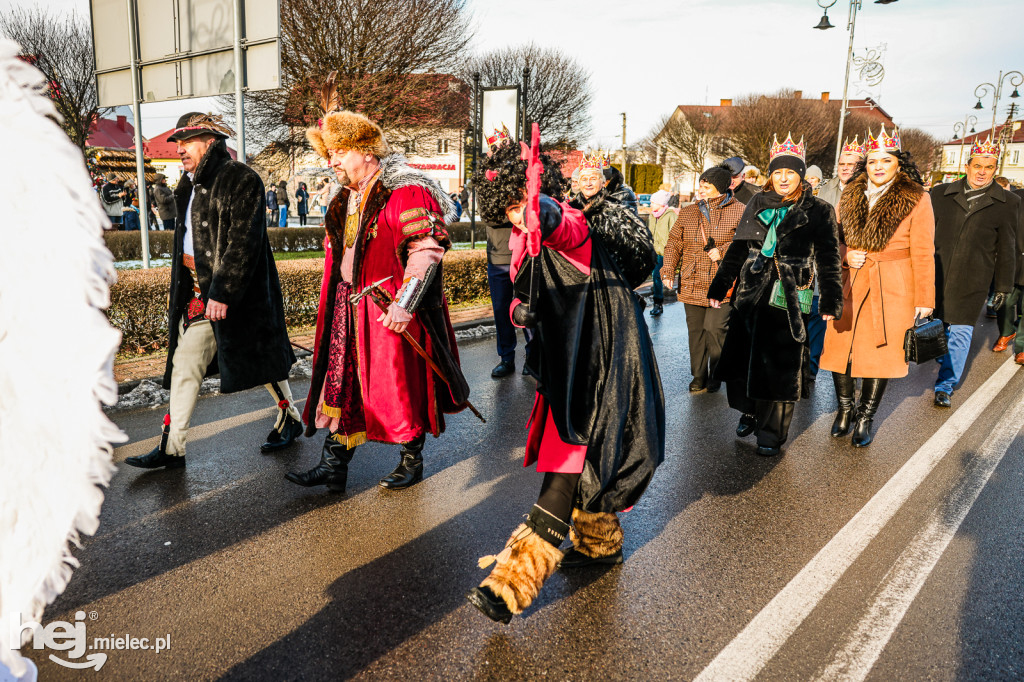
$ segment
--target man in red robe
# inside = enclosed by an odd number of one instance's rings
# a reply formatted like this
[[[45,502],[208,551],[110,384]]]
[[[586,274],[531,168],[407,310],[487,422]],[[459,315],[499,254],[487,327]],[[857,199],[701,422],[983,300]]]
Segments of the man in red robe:
[[[437,437],[445,428],[444,414],[463,410],[470,391],[459,366],[457,348],[442,287],[442,258],[450,243],[445,224],[454,218],[454,205],[435,180],[410,167],[401,155],[392,153],[379,126],[360,114],[347,111],[328,112],[319,125],[306,133],[314,148],[329,161],[343,188],[331,202],[326,215],[325,265],[319,308],[310,391],[305,407],[306,435],[311,436],[320,428],[328,429],[319,464],[305,473],[289,472],[285,478],[302,486],[327,485],[329,490],[343,493],[354,448],[368,440],[402,445],[399,466],[379,483],[386,489],[404,489],[422,479],[422,450],[427,432]],[[383,313],[367,295],[352,304],[351,296],[384,279],[380,287],[395,299]],[[440,367],[449,383],[434,373],[401,334],[407,330]]]

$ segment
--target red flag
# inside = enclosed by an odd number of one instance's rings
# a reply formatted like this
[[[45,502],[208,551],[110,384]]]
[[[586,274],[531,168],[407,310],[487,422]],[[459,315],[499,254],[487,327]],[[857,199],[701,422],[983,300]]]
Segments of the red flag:
[[[521,158],[529,163],[526,172],[527,181],[526,185],[527,191],[526,206],[524,212],[524,219],[527,230],[527,249],[530,257],[537,257],[540,253],[542,237],[541,233],[539,211],[539,202],[543,167],[539,158],[540,137],[539,126],[537,122],[532,122],[531,144],[529,148],[521,141],[522,151]]]

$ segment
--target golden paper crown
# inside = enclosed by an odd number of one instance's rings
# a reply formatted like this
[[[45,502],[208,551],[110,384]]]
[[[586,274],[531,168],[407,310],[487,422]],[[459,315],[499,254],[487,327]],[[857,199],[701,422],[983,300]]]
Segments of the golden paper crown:
[[[580,165],[580,171],[589,170],[603,170],[610,167],[607,156],[603,155],[599,152],[596,152],[592,155],[584,157]]]
[[[784,141],[780,144],[777,139],[777,135],[773,137],[773,142],[770,148],[770,161],[778,156],[783,155],[789,155],[798,158],[803,162],[805,159],[805,146],[803,137],[799,143],[794,143],[790,133]]]
[[[492,134],[486,137],[487,145],[489,146],[498,145],[511,140],[511,135],[507,127],[507,125],[502,122],[502,130],[495,128]]]
[[[868,131],[868,138],[865,145],[865,153],[869,154],[874,152],[883,151],[889,153],[894,153],[901,150],[901,144],[898,130],[894,126],[892,136],[887,135],[883,124],[880,130],[880,134],[877,138]]]
[[[841,153],[851,153],[863,156],[866,154],[865,149],[865,145],[859,142],[859,136],[855,136],[854,140],[852,141],[847,140],[842,148]]]
[[[998,143],[992,141],[990,133],[988,137],[984,142],[979,143],[977,137],[971,147],[970,157],[983,156],[998,158],[1000,151],[1000,147]]]

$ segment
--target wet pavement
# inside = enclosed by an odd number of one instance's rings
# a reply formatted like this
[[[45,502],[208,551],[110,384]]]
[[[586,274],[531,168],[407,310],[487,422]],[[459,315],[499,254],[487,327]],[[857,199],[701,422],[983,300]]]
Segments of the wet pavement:
[[[273,457],[258,453],[275,413],[265,389],[199,399],[184,470],[148,472],[121,466],[107,493],[99,531],[75,554],[82,562],[65,593],[46,612],[44,623],[85,613],[88,637],[170,637],[168,650],[110,650],[102,670],[70,670],[45,659],[48,652],[26,650],[46,679],[188,680],[481,679],[873,679],[1018,679],[1024,676],[1024,593],[1020,566],[1024,553],[1024,435],[1020,432],[1024,371],[989,349],[997,333],[991,320],[979,323],[966,380],[949,411],[931,406],[935,364],[912,368],[909,378],[891,382],[881,408],[875,443],[862,451],[828,437],[835,401],[829,373],[822,373],[810,399],[798,405],[785,454],[772,460],[755,455],[753,440],[734,437],[737,414],[727,407],[724,392],[690,394],[684,306],[675,303],[650,324],[667,397],[667,458],[637,508],[623,516],[626,561],[622,566],[558,572],[548,581],[535,604],[508,626],[493,623],[467,604],[463,594],[487,574],[476,566],[477,557],[496,552],[536,499],[541,476],[521,464],[534,382],[517,374],[498,381],[488,376],[496,360],[493,338],[459,344],[474,403],[489,420],[483,425],[467,412],[449,418],[448,432],[425,445],[425,480],[407,491],[387,492],[376,484],[398,462],[398,447],[370,443],[356,451],[344,497],[291,485],[283,473],[317,463],[322,434]],[[131,442],[115,451],[117,462],[155,447],[164,407],[115,414]],[[304,397],[309,383],[296,381],[293,394]],[[976,479],[976,502],[962,488]],[[986,460],[993,463],[988,477],[977,473]]]

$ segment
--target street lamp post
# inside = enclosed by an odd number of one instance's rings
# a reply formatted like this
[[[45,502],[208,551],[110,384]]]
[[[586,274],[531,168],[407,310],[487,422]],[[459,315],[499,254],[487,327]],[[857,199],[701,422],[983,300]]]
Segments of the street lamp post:
[[[974,108],[979,111],[984,108],[980,99],[990,92],[993,94],[991,135],[995,137],[996,133],[995,128],[999,101],[1002,95],[1002,89],[1007,79],[1014,88],[1013,92],[1009,96],[1012,100],[1021,97],[1017,89],[1024,81],[1024,74],[1015,70],[1004,73],[1001,70],[995,84],[986,82],[977,86],[974,93],[978,100]]]
[[[963,151],[967,135],[975,133],[974,127],[977,123],[977,118],[972,115],[968,115],[963,122],[958,122],[954,124],[954,140],[957,139],[958,131],[961,138],[961,145],[957,168],[957,173],[963,165]],[[968,133],[968,126],[970,126],[970,130]]]
[[[853,50],[856,18],[858,10],[862,9],[862,0],[850,0],[849,5],[848,22],[847,29],[849,33],[849,40],[844,82],[843,97],[841,106],[833,175],[838,174],[839,157],[842,150],[845,121],[848,109],[848,90],[851,66],[853,59]],[[812,28],[823,30],[835,27],[828,20],[827,13],[828,9],[835,5],[838,0],[816,0],[818,6],[824,10],[824,14],[818,25]],[[899,0],[875,0],[875,4],[890,4]]]

